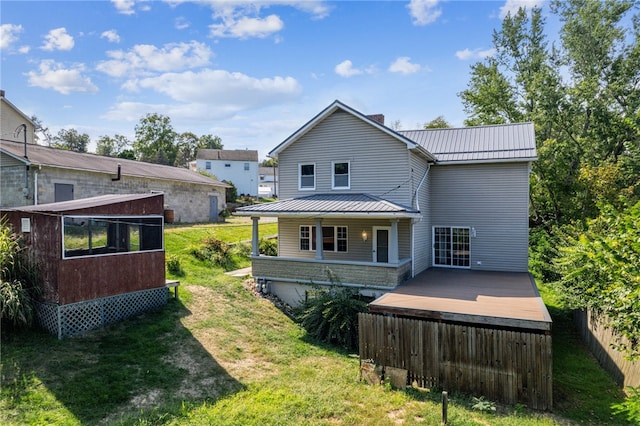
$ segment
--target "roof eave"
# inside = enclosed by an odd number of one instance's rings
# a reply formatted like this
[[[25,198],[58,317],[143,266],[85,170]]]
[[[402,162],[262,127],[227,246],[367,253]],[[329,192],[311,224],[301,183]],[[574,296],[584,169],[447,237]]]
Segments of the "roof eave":
[[[320,122],[338,109],[340,109],[366,122],[406,145],[408,149],[413,149],[420,147],[435,160],[435,158],[412,140],[398,133],[339,101],[335,100],[332,104],[319,113],[299,129],[268,153],[267,157],[274,158],[281,152],[315,127]]]
[[[303,217],[307,218],[312,217],[335,218],[340,218],[345,219],[349,218],[360,219],[377,219],[404,218],[417,219],[423,216],[418,212],[341,212],[311,211],[286,212],[247,210],[236,210],[233,214],[238,216],[259,217],[271,217],[298,218]]]
[[[494,159],[472,160],[454,160],[452,161],[440,160],[436,163],[441,166],[450,165],[475,164],[505,163],[509,163],[522,162],[527,163],[537,161],[537,156],[535,157],[509,158],[501,159]]]

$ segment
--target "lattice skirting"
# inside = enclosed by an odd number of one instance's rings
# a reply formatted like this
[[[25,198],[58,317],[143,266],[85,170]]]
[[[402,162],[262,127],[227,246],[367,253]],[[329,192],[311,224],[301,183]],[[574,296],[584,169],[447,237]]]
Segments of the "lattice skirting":
[[[36,303],[37,321],[40,326],[52,334],[57,335],[59,339],[65,336],[75,335],[132,317],[146,311],[159,308],[167,304],[168,294],[167,288],[163,287],[129,293],[64,305],[59,305],[51,303]]]

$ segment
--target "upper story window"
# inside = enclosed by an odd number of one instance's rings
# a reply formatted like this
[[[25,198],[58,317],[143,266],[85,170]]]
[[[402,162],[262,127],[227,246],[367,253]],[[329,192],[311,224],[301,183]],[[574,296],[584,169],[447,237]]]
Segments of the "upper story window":
[[[206,161],[205,166],[206,170],[211,170],[211,161]]]
[[[245,171],[249,171],[250,169],[250,163],[246,162],[245,164],[244,162],[244,169]]]
[[[315,190],[315,163],[310,163],[308,164],[299,164],[299,190]]]
[[[332,162],[332,189],[350,189],[350,161],[344,162]]]
[[[229,163],[225,163],[225,167],[231,167],[231,164]]]

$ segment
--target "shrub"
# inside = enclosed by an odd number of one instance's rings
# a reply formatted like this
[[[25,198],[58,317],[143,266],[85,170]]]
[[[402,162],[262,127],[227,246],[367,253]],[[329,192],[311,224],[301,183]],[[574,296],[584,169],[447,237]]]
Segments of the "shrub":
[[[172,274],[177,276],[181,276],[185,274],[184,273],[181,267],[179,259],[177,255],[170,255],[167,261],[167,268],[168,272]]]
[[[238,194],[236,186],[230,181],[223,181],[223,182],[231,186],[225,189],[225,198],[227,203],[235,203],[238,197]]]
[[[613,414],[622,414],[626,415],[628,421],[634,424],[640,424],[640,387],[627,387],[628,395],[624,402],[617,404],[612,405],[613,410]]]
[[[278,252],[278,245],[276,239],[263,239],[265,238],[259,240],[259,253],[268,256],[277,256]]]
[[[233,254],[233,247],[229,244],[212,236],[208,236],[203,240],[202,245],[198,248],[191,247],[189,251],[196,258],[203,261],[208,261],[222,268],[226,271],[234,269],[236,263],[235,262]]]
[[[0,320],[16,328],[31,326],[34,316],[34,308],[31,300],[37,291],[37,269],[34,263],[29,259],[27,251],[20,236],[12,232],[11,226],[4,220],[0,222]]]
[[[368,303],[353,289],[334,285],[326,290],[318,290],[309,294],[306,301],[295,311],[295,318],[306,330],[311,337],[326,343],[335,344],[349,350],[357,349],[358,337],[358,313],[368,311]]]

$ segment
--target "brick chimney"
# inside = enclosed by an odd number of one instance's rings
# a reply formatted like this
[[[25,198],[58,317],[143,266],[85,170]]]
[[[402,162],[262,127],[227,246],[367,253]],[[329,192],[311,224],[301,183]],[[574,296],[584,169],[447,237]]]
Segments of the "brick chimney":
[[[382,114],[375,114],[371,115],[367,115],[367,117],[379,123],[380,124],[384,125],[384,115]]]

